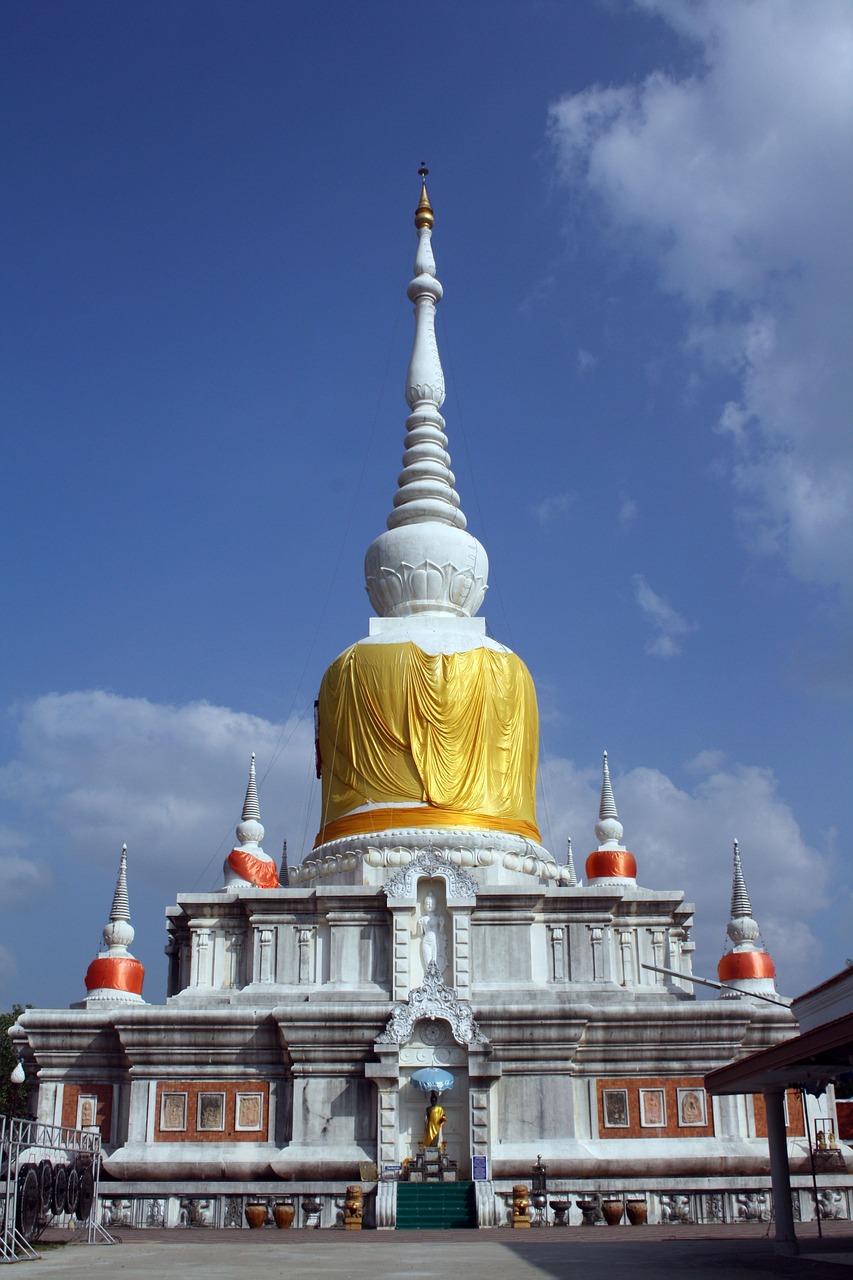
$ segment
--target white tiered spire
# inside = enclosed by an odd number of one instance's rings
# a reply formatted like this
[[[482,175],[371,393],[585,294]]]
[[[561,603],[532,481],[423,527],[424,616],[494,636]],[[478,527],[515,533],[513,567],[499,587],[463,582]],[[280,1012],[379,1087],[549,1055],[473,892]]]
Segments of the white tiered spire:
[[[723,956],[718,967],[719,980],[734,990],[750,994],[776,995],[774,964],[771,957],[759,943],[760,929],[753,915],[744,877],[738,839],[733,840],[733,867],[731,905],[731,917],[727,926],[727,934],[733,948]]]
[[[619,843],[623,834],[623,827],[619,821],[610,777],[607,750],[603,751],[602,784],[599,811],[599,820],[595,828],[595,833],[599,840],[601,848],[614,848],[619,849],[623,847]]]
[[[276,888],[279,884],[274,861],[260,847],[266,831],[261,822],[256,779],[255,756],[252,752],[248,784],[242,811],[242,817],[236,828],[237,844],[224,862],[225,890],[231,890],[248,887]]]
[[[587,885],[622,884],[636,884],[636,863],[633,856],[622,843],[623,827],[619,821],[610,776],[607,750],[603,754],[601,795],[599,809],[599,819],[594,828],[600,845],[587,858],[585,870]]]
[[[570,837],[567,840],[567,856],[565,882],[569,887],[573,887],[577,886],[578,882],[573,859],[572,841]]]
[[[127,887],[127,845],[123,844],[121,852],[119,872],[108,924],[104,928],[103,935],[104,941],[114,954],[126,954],[136,934],[130,922],[129,901]]]
[[[752,909],[745,883],[739,849],[739,843],[736,838],[733,842],[733,882],[731,902],[731,918],[733,922],[752,917]]]
[[[141,1003],[145,967],[128,951],[136,934],[131,924],[127,883],[127,844],[122,844],[119,871],[108,923],[104,927],[102,937],[107,950],[96,957],[87,970],[85,981],[87,995],[85,1003],[108,1001],[115,1003]]]
[[[415,218],[418,239],[413,278],[406,289],[415,311],[415,334],[406,380],[406,399],[411,411],[406,423],[405,451],[392,511],[387,520],[387,531],[372,543],[365,558],[366,587],[379,616],[398,617],[425,613],[472,617],[480,607],[487,587],[488,560],[483,546],[467,532],[450,462],[441,408],[445,397],[445,383],[435,335],[435,310],[444,290],[437,278],[431,241],[434,214],[424,182],[428,171],[423,165],[419,171],[423,183]]]

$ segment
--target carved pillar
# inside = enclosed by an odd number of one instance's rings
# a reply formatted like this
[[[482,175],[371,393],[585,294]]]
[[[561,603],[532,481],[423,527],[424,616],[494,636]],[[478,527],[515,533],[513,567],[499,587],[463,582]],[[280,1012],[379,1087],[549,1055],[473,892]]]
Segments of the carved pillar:
[[[298,961],[297,980],[299,984],[313,984],[315,980],[315,938],[317,926],[294,926],[297,937]]]
[[[211,933],[208,928],[194,928],[192,935],[192,986],[212,986],[213,958],[213,951]]]
[[[621,985],[626,987],[632,985],[634,980],[632,947],[633,949],[633,928],[618,928],[617,932],[620,950]]]
[[[275,934],[272,928],[255,927],[255,966],[254,981],[261,983],[269,983],[273,982],[275,971]]]
[[[665,930],[661,929],[650,930],[651,935],[652,961],[655,966],[659,968],[664,965]],[[651,982],[656,985],[664,985],[664,975],[660,973],[654,972],[651,975]]]
[[[230,988],[239,988],[242,984],[242,979],[244,940],[242,933],[237,931],[232,931],[228,937],[227,945],[227,957],[228,961],[224,977],[224,986]]]
[[[379,1167],[380,1179],[385,1166],[399,1163],[399,1048],[377,1047],[380,1062],[366,1064],[365,1077],[374,1080],[377,1087],[377,1163]]]
[[[550,937],[550,958],[551,978],[552,982],[565,982],[567,978],[565,926],[561,925],[547,925]]]
[[[600,981],[604,979],[603,953],[603,928],[599,926],[588,926],[592,958],[592,976],[594,981]]]
[[[491,1087],[502,1072],[500,1065],[486,1058],[485,1054],[472,1049],[469,1052],[469,1117],[470,1151],[472,1164],[471,1173],[478,1171],[474,1161],[485,1160],[486,1179],[491,1179],[492,1134],[491,1129]]]
[[[412,916],[414,904],[391,901],[389,905],[391,910],[393,938],[392,949],[392,998],[396,1001],[404,1001],[410,989],[410,955],[412,932]]]
[[[448,905],[452,934],[452,984],[461,998],[469,998],[471,987],[470,954],[470,906]]]

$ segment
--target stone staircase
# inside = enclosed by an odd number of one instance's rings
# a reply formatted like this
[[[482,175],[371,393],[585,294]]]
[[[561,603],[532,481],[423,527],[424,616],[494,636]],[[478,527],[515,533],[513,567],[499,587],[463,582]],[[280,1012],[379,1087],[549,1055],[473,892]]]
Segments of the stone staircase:
[[[400,1182],[397,1187],[396,1229],[434,1230],[474,1228],[478,1226],[474,1183],[464,1182],[420,1183]]]

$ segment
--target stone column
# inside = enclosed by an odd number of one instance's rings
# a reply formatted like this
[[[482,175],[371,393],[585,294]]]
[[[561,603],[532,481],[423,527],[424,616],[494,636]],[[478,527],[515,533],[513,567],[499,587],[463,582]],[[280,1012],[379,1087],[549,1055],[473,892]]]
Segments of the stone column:
[[[315,980],[315,944],[316,926],[294,926],[297,937],[298,959],[298,972],[297,979],[299,984],[313,984]]]
[[[782,1087],[763,1089],[766,1111],[775,1223],[775,1249],[777,1253],[790,1255],[799,1253],[794,1224],[784,1108],[785,1091]]]
[[[401,1002],[405,1000],[410,988],[410,955],[411,947],[413,902],[400,902],[393,900],[389,902],[392,919],[392,1000]]]
[[[191,985],[196,986],[211,986],[213,974],[213,949],[210,929],[206,927],[202,928],[196,928],[192,927],[192,970]]]
[[[385,1165],[399,1163],[399,1050],[380,1050],[381,1061],[365,1065],[365,1077],[374,1080],[377,1087],[377,1161],[380,1179]]]
[[[461,999],[469,999],[471,988],[470,955],[470,925],[471,907],[448,904],[448,913],[450,917],[452,932],[452,975],[450,985],[454,987]]]
[[[617,932],[620,950],[621,972],[622,977],[621,986],[627,987],[632,985],[634,980],[632,948],[633,942],[633,928],[618,928]]]
[[[500,1064],[486,1058],[486,1056],[471,1049],[469,1053],[468,1069],[469,1077],[469,1116],[470,1150],[472,1165],[472,1176],[474,1157],[485,1157],[488,1178],[491,1179],[492,1141],[491,1124],[491,1103],[490,1090],[495,1081],[501,1074]]]
[[[273,983],[275,970],[275,935],[273,929],[254,927],[255,949],[254,981],[261,983]]]
[[[554,983],[567,981],[566,961],[565,930],[564,925],[547,925],[550,937],[550,957],[551,979]]]
[[[653,964],[658,968],[664,967],[664,957],[665,933],[663,929],[650,929]],[[650,982],[655,985],[661,986],[665,985],[665,976],[661,973],[655,972],[650,975]]]
[[[603,928],[599,926],[588,926],[589,930],[590,942],[592,957],[592,976],[594,981],[600,981],[605,979],[603,956]]]

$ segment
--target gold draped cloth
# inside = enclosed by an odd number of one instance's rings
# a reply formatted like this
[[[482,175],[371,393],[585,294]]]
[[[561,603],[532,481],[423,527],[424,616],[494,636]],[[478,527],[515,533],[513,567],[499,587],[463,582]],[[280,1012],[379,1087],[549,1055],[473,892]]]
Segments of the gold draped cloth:
[[[390,644],[358,644],[345,651],[325,673],[319,696],[319,749],[322,766],[322,826],[314,846],[333,840],[398,827],[444,828],[473,827],[514,833],[539,842],[534,808],[538,746],[538,716],[534,686],[526,667],[515,654],[484,648],[449,654],[428,654],[410,642]],[[365,804],[372,807],[361,813],[351,813]]]

